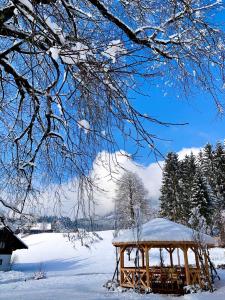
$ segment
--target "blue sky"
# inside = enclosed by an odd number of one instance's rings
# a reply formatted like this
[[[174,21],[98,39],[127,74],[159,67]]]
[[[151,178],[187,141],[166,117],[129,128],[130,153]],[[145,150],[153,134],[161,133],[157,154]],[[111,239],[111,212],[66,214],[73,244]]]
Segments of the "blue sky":
[[[181,92],[173,87],[169,88],[157,84],[153,85],[144,84],[142,91],[150,96],[148,97],[137,95],[135,101],[136,107],[144,113],[148,113],[150,115],[163,121],[178,123],[190,123],[186,125],[165,127],[158,125],[150,125],[147,127],[152,133],[165,140],[157,142],[158,148],[165,156],[168,151],[179,151],[183,148],[200,147],[204,146],[208,142],[215,144],[218,140],[223,141],[225,138],[225,117],[218,114],[215,103],[211,97],[200,90],[198,93],[194,91],[189,95],[188,99],[183,97]],[[153,155],[148,157],[149,150],[147,146],[146,148],[141,150],[136,160],[142,164],[146,165],[155,159]],[[129,144],[125,151],[131,152],[134,151],[134,147]],[[221,103],[225,102],[221,97]]]
[[[208,95],[200,88],[196,88],[191,91],[188,98],[182,97],[182,93],[173,81],[171,86],[171,80],[169,85],[165,85],[169,78],[173,78],[173,74],[167,74],[168,78],[159,78],[152,80],[150,78],[148,83],[142,83],[138,82],[137,85],[142,85],[140,89],[143,94],[149,94],[149,98],[138,94],[130,94],[130,98],[134,98],[135,107],[142,112],[166,122],[183,123],[189,123],[188,125],[182,126],[175,126],[165,127],[158,125],[150,125],[147,127],[151,133],[155,134],[165,141],[158,141],[157,146],[160,152],[165,155],[170,151],[177,152],[184,148],[202,147],[208,142],[214,144],[218,141],[223,141],[225,138],[225,116],[219,115],[212,97]],[[216,23],[225,32],[225,10],[222,8],[212,15],[211,22]],[[134,159],[143,164],[147,165],[155,160],[154,155],[148,156],[149,148],[147,147],[139,152],[139,156]],[[129,144],[125,150],[130,153],[135,152],[134,147]],[[219,99],[225,110],[225,92]],[[222,88],[223,83],[219,80]]]

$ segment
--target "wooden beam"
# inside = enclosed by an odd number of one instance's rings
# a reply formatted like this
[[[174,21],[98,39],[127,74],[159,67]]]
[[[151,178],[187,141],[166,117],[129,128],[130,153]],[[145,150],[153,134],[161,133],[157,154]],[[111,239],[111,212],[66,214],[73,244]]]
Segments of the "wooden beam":
[[[194,247],[198,245],[198,243],[193,241],[141,241],[143,242],[139,242],[139,247],[143,247],[148,246],[151,248],[159,248],[166,247],[171,248],[169,247],[177,248],[182,246],[186,247],[184,246]],[[113,245],[116,246],[121,246],[132,247],[132,246],[136,247],[136,243],[135,241],[132,241],[128,242],[113,242]],[[209,248],[213,248],[216,246],[213,244],[208,244],[207,247]]]

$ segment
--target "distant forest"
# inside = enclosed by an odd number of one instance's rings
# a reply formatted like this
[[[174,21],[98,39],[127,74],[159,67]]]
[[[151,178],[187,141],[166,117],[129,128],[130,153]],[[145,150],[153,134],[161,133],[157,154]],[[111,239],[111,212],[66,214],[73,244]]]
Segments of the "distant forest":
[[[62,216],[61,217],[53,216],[43,216],[38,218],[37,222],[44,222],[51,223],[54,231],[61,232],[67,231],[71,231],[75,230],[79,228],[82,228],[88,231],[92,231],[109,230],[114,229],[114,219],[115,219],[113,214],[112,214],[104,216],[100,217],[100,216],[90,219],[91,218],[83,218],[75,220],[71,220],[71,218]]]

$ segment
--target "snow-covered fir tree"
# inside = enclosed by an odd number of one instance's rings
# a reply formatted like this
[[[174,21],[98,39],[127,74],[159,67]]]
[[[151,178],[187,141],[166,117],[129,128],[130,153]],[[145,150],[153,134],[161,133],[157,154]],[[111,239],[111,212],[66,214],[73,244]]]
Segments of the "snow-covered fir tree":
[[[127,170],[118,182],[117,184],[117,188],[115,200],[115,212],[116,216],[117,228],[132,228],[137,226],[138,224],[143,223],[150,217],[150,208],[148,194],[141,180],[136,173],[131,172]]]
[[[178,154],[171,152],[167,155],[165,162],[165,164],[163,172],[163,177],[161,190],[160,205],[160,214],[165,217],[166,217],[171,220],[176,221],[180,220],[181,209],[180,202],[180,187],[179,183],[180,177],[180,166],[178,158]]]
[[[225,209],[225,150],[224,145],[222,145],[219,141],[216,145],[214,155],[214,167],[215,165],[214,172],[214,177],[215,187],[214,187],[217,198],[219,202],[218,204],[220,205],[221,209]]]
[[[207,143],[203,149],[202,153],[200,153],[199,160],[199,167],[201,170],[202,174],[204,177],[208,182],[212,189],[215,190],[214,188],[215,186],[215,180],[214,173],[215,175],[214,157],[214,153],[213,146],[209,143]]]
[[[198,170],[195,175],[193,181],[192,190],[191,188],[190,207],[191,211],[190,220],[191,220],[190,225],[192,225],[196,230],[199,226],[199,223],[202,217],[204,219],[208,229],[211,225],[211,202],[210,195],[209,191],[207,187],[207,183],[204,180],[200,172]]]
[[[223,144],[219,142],[216,145],[215,149],[214,158],[214,167],[215,165],[214,174],[214,191],[215,195],[214,206],[214,224],[215,228],[217,228],[219,232],[220,238],[222,244],[225,245],[225,222],[224,218],[225,202],[225,149]]]
[[[197,158],[191,153],[190,155],[186,155],[184,159],[179,161],[176,153],[169,153],[165,161],[162,184],[160,202],[160,211],[161,215],[175,221],[188,225],[188,224],[197,228],[196,222],[203,218],[207,228],[210,233],[218,233],[219,232],[221,240],[225,240],[223,213],[225,205],[225,153],[224,146],[218,142],[215,148],[210,144],[208,143],[199,154]]]
[[[181,217],[180,221],[184,224],[187,225],[190,217],[191,215],[191,208],[190,203],[192,192],[193,183],[196,172],[197,167],[196,165],[196,161],[195,157],[193,153],[189,154],[191,155],[186,155],[184,159],[180,162],[180,177],[179,184],[180,186],[179,191],[180,195]]]

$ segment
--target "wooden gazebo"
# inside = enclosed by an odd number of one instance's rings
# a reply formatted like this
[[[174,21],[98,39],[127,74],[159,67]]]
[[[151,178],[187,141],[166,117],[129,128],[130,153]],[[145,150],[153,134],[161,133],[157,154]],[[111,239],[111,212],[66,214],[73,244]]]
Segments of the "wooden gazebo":
[[[119,275],[120,286],[128,288],[139,288],[145,291],[149,291],[163,293],[174,293],[183,294],[185,286],[198,286],[203,288],[207,285],[210,287],[212,278],[211,274],[212,266],[207,249],[215,246],[215,242],[213,238],[205,234],[201,234],[183,225],[161,218],[156,218],[143,225],[139,233],[135,230],[124,230],[120,236],[116,237],[113,241],[113,245],[119,248],[119,258],[120,262]],[[162,250],[168,254],[169,262],[166,266],[162,260],[156,265],[151,265],[151,251],[155,252],[158,247],[160,255]],[[126,266],[125,252],[130,259],[131,252],[136,255],[134,259],[129,261],[128,266]],[[190,264],[189,259],[191,252],[194,259],[194,264]]]

